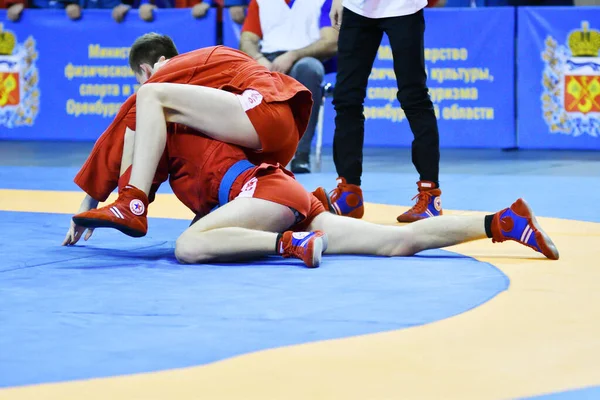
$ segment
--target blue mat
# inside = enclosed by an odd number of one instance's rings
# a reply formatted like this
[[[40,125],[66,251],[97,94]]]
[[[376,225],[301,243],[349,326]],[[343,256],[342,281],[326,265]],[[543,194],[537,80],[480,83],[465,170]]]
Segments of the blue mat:
[[[269,348],[405,328],[437,321],[466,311],[487,301],[508,287],[508,278],[491,265],[445,251],[430,251],[411,258],[384,258],[349,256],[327,256],[320,269],[310,270],[302,267],[299,261],[271,257],[249,264],[222,264],[183,266],[176,263],[173,254],[174,239],[189,225],[187,221],[156,219],[150,220],[150,235],[141,239],[132,239],[110,230],[97,230],[89,243],[75,247],[60,247],[69,222],[67,215],[0,212],[0,228],[7,238],[0,243],[0,387],[120,375],[205,364],[237,355]]]
[[[595,400],[600,399],[600,386],[581,389],[577,389],[569,391],[561,392],[539,396],[531,397],[527,399],[534,400],[572,400],[570,399],[582,400],[586,399]]]

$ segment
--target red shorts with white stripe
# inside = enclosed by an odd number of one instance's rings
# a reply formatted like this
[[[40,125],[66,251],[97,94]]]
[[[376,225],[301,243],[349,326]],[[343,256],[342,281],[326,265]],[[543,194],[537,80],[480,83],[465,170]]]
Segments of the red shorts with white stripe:
[[[263,164],[261,166],[254,168],[243,174],[236,180],[232,186],[230,194],[230,201],[239,197],[250,197],[257,198],[269,201],[289,207],[298,214],[299,218],[298,222],[290,229],[296,231],[304,231],[307,227],[318,214],[326,211],[322,204],[313,194],[309,192],[297,181],[293,177],[291,173],[279,166]]]
[[[249,160],[257,165],[261,162],[278,163],[286,165],[290,162],[294,155],[299,141],[300,135],[290,105],[286,102],[265,102],[262,95],[256,90],[249,89],[238,95],[238,99],[256,131],[260,139],[262,148],[256,152],[256,158],[249,154],[248,155]]]

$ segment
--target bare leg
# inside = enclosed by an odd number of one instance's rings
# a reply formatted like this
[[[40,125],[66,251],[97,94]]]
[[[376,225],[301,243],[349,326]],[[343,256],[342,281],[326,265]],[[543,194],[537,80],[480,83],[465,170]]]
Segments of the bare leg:
[[[283,232],[294,223],[294,214],[288,207],[261,199],[249,198],[241,198],[234,200],[199,220],[184,232],[177,240],[175,254],[178,260],[183,263],[199,263],[213,261],[223,261],[246,260],[255,257],[276,254],[276,242],[278,233]]]
[[[160,83],[142,85],[138,91],[136,103],[137,110],[136,119],[136,131],[140,133],[135,141],[131,179],[129,183],[148,194],[155,173],[166,144],[166,122],[172,122],[182,124],[199,131],[217,140],[253,149],[261,149],[261,144],[258,135],[236,96],[228,92],[211,88],[181,84]]]
[[[120,169],[120,176],[122,176],[131,165],[133,160],[133,155],[135,139],[135,132],[126,127],[126,130],[124,138],[124,142],[123,151]]]
[[[484,218],[476,216],[443,216],[421,220],[405,226],[389,226],[379,225],[352,218],[339,216],[329,213],[322,213],[314,219],[309,228],[311,231],[320,230],[326,233],[329,238],[328,254],[364,254],[386,256],[404,256],[411,255],[427,249],[441,248],[465,242],[486,238],[484,223]]]

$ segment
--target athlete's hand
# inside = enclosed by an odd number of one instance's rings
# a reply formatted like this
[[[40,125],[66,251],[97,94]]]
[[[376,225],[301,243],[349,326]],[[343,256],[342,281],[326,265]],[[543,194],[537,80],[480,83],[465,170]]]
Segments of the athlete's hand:
[[[69,245],[73,245],[77,243],[86,229],[86,228],[76,225],[71,219],[70,227],[64,240],[62,244],[64,246]],[[97,208],[99,202],[91,197],[91,196],[87,194],[82,201],[79,209],[77,214],[89,211],[89,210]],[[88,229],[84,239],[86,242],[92,235],[93,229]]]
[[[139,7],[139,15],[141,19],[147,22],[149,22],[153,21],[154,16],[153,14],[153,10],[158,7],[152,4],[144,4]]]
[[[191,12],[193,18],[200,18],[204,17],[207,13],[207,12],[210,7],[208,3],[203,2],[193,6]]]
[[[75,245],[80,239],[86,229],[85,227],[78,226],[71,220],[70,227],[64,240],[61,246]],[[85,235],[84,239],[85,241],[89,240],[93,233],[94,229],[89,228],[91,229],[87,229],[87,233]]]
[[[81,16],[81,7],[77,4],[68,4],[65,9],[68,17],[72,20],[76,20],[80,18]]]
[[[343,10],[342,0],[333,0],[329,16],[331,21],[332,27],[338,30],[341,28]]]
[[[131,6],[130,6],[126,4],[120,4],[113,8],[112,12],[112,16],[115,21],[119,23],[123,21],[128,11],[130,10]]]
[[[7,18],[13,22],[19,20],[24,8],[24,5],[20,3],[17,3],[10,6],[7,11]]]
[[[285,74],[289,72],[294,64],[297,60],[296,56],[293,51],[289,51],[273,59],[271,71],[278,72]]]

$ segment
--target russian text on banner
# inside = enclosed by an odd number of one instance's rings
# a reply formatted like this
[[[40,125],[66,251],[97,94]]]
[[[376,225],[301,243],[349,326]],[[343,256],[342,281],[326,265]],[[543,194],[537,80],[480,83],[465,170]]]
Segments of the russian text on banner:
[[[4,11],[0,19],[0,43],[0,139],[89,141],[96,140],[112,120],[124,100],[136,91],[137,86],[133,73],[128,65],[129,48],[137,37],[151,31],[171,35],[181,53],[201,47],[214,45],[216,32],[214,9],[203,19],[195,20],[186,9],[155,10],[155,21],[151,23],[141,21],[133,9],[122,24],[117,24],[111,19],[111,10],[84,10],[82,20],[70,21],[61,10],[26,10],[18,24],[6,20]]]
[[[514,35],[515,13],[512,7],[496,8],[456,9],[425,9],[425,56],[430,94],[437,114],[441,147],[506,148],[515,147],[514,82]],[[407,119],[396,98],[397,88],[391,48],[385,34],[370,76],[364,107],[365,122],[365,146],[410,146],[413,138]],[[335,111],[329,102],[326,109],[324,145],[332,144]]]

